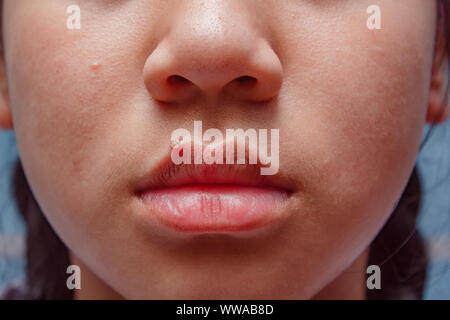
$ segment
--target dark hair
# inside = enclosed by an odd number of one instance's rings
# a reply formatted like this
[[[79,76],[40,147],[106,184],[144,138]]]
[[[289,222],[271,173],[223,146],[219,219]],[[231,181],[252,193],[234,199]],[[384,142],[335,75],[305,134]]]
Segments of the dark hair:
[[[18,161],[16,165],[15,172],[13,177],[14,185],[14,194],[19,210],[22,215],[27,226],[26,241],[26,259],[27,263],[26,272],[26,295],[25,299],[72,299],[72,291],[68,290],[66,284],[67,275],[66,270],[70,263],[68,250],[48,222],[38,205],[27,182],[21,163]]]
[[[423,239],[416,228],[416,219],[419,211],[421,196],[421,182],[415,167],[408,183],[397,205],[389,219],[371,244],[368,265],[377,264],[382,270],[381,284],[382,290],[367,290],[368,299],[418,299],[422,298],[428,262],[427,255]],[[27,226],[26,251],[27,266],[26,270],[28,299],[73,299],[72,291],[68,290],[66,286],[67,275],[65,271],[70,262],[68,250],[49,224],[37,203],[27,182],[20,160],[18,159],[13,180],[15,199]],[[439,4],[438,9],[438,22],[439,26],[436,39],[442,31],[445,37],[446,54],[438,58],[443,60],[449,53],[449,20],[450,0],[437,0]]]

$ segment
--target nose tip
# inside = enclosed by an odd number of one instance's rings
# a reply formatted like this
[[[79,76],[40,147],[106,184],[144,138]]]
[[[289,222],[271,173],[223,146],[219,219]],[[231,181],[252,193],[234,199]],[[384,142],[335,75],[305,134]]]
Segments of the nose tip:
[[[155,100],[166,102],[183,102],[200,96],[217,97],[224,94],[249,102],[261,102],[270,100],[278,94],[282,84],[282,65],[277,55],[267,40],[259,36],[248,36],[249,32],[245,38],[240,34],[233,34],[230,30],[227,35],[222,34],[206,37],[198,36],[185,30],[177,35],[172,34],[162,40],[148,57],[144,67],[144,80],[148,91]]]

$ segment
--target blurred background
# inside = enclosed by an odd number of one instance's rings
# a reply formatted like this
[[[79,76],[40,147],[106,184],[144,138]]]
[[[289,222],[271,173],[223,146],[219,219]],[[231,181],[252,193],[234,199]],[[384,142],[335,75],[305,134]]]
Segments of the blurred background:
[[[418,226],[426,240],[430,259],[425,290],[425,299],[450,299],[450,121],[444,124],[433,128],[418,157],[417,163],[422,182],[423,195],[419,217]],[[26,262],[24,258],[25,252],[25,242],[24,235],[27,229],[17,211],[17,207],[12,197],[12,178],[13,168],[18,156],[13,132],[0,132],[0,291],[6,284],[23,279],[25,272]],[[424,130],[424,138],[431,128],[427,127]]]

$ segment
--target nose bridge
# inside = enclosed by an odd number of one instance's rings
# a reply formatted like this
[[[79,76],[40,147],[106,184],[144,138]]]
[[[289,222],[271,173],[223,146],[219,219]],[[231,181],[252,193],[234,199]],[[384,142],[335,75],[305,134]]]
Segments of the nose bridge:
[[[257,43],[258,36],[256,30],[250,27],[249,18],[244,8],[234,1],[213,1],[192,1],[186,10],[181,10],[180,14],[170,35],[169,45],[172,49],[175,59],[184,64],[179,68],[184,70],[186,75],[191,76],[191,80],[200,87],[215,87],[214,83],[220,87],[224,81],[231,80],[244,71],[244,65],[248,64]],[[214,73],[214,77],[209,76]]]
[[[182,9],[178,11],[178,18],[174,23],[174,30],[186,40],[201,40],[215,44],[220,44],[221,40],[232,40],[239,26],[238,21],[243,26],[248,18],[243,7],[233,0],[225,1],[210,0],[212,1],[189,1],[184,10]],[[244,26],[240,31],[246,30]]]
[[[248,34],[251,17],[250,13],[240,1],[232,0],[209,0],[205,1],[197,0],[192,1],[185,1],[177,12],[177,17],[173,22],[173,31],[187,41],[192,40],[196,41],[201,40],[214,44],[220,45],[221,42],[225,42],[232,41],[240,33],[246,32]]]
[[[183,97],[190,96],[196,91],[204,95],[216,96],[230,83],[234,81],[234,93],[255,100],[262,100],[275,93],[280,85],[281,63],[256,26],[257,24],[251,22],[254,18],[242,2],[234,0],[223,1],[219,0],[195,1],[182,1],[176,13],[171,19],[171,24],[167,33],[149,57],[144,68],[144,76],[148,90],[155,97],[160,100],[178,100]]]

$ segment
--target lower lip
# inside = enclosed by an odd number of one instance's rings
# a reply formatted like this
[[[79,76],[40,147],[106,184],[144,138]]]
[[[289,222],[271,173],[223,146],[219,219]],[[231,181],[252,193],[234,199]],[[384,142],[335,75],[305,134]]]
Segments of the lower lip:
[[[248,231],[268,226],[281,220],[284,215],[284,209],[288,196],[286,191],[273,188],[262,188],[226,185],[218,185],[206,186],[185,186],[152,190],[145,192],[142,196],[143,203],[148,210],[157,220],[160,224],[180,232],[195,233],[224,233]]]

